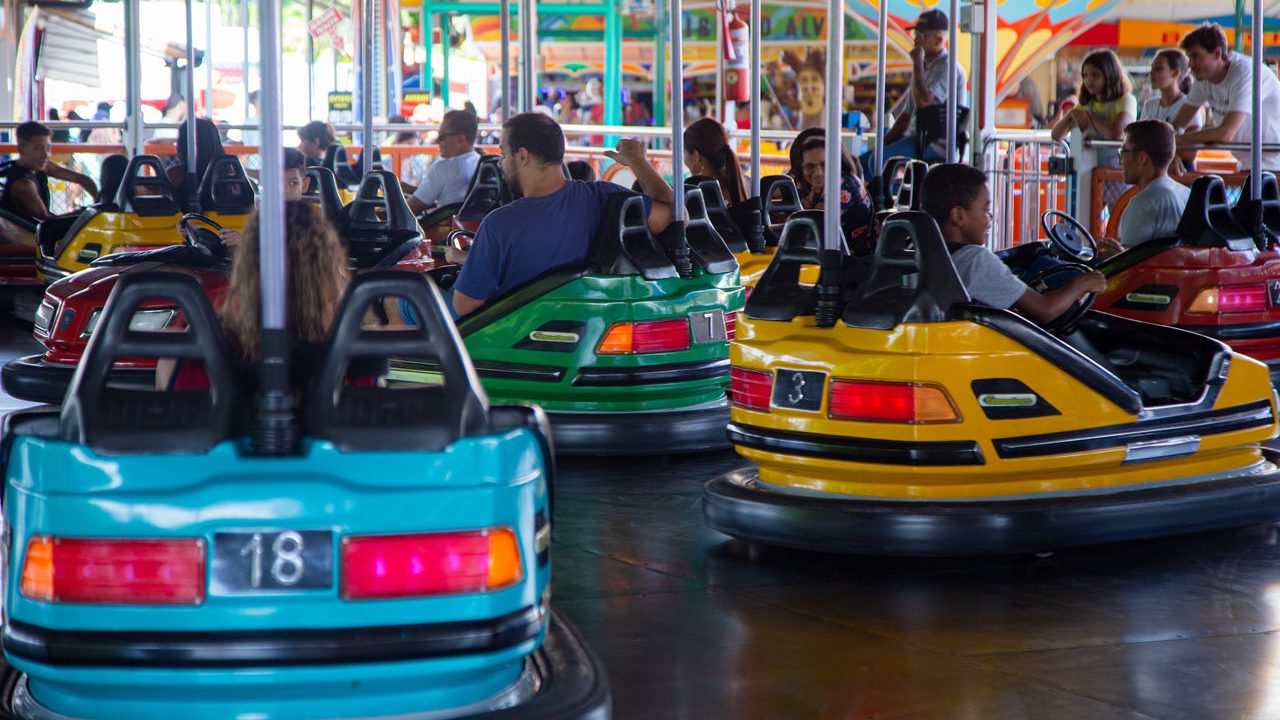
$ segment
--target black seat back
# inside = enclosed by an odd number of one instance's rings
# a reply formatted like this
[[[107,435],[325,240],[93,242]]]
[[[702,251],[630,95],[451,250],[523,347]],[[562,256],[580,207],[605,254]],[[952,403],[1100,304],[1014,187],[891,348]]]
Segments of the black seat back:
[[[1232,250],[1246,250],[1256,247],[1248,231],[1238,222],[1229,201],[1225,185],[1221,177],[1214,175],[1198,177],[1191,187],[1190,195],[1176,232],[1185,244],[1204,247],[1225,247]]]
[[[336,178],[333,172],[327,168],[318,166],[307,167],[308,185],[304,193],[304,197],[313,197],[317,199],[326,218],[333,222],[343,208],[341,197]]]
[[[463,436],[485,432],[489,403],[440,292],[424,275],[394,271],[363,273],[352,281],[327,340],[320,365],[304,398],[303,411],[308,435],[325,439],[346,450],[441,450]],[[353,361],[384,361],[395,357],[422,361],[439,370],[440,382],[407,387],[356,386],[345,382]],[[416,324],[404,330],[372,330],[363,328],[369,307],[381,305],[384,298],[393,298],[411,307]]]
[[[1280,183],[1273,172],[1261,171],[1261,188],[1262,230],[1267,239],[1266,244],[1280,243]],[[1252,232],[1253,217],[1252,210],[1252,175],[1246,179],[1234,211],[1237,221],[1247,231]]]
[[[162,216],[179,214],[180,208],[176,189],[172,186],[158,157],[151,155],[137,155],[130,159],[124,173],[116,198],[116,205],[121,213],[134,213],[140,216]],[[153,171],[150,175],[146,174],[147,170]]]
[[[714,178],[703,176],[691,176],[685,180],[686,187],[695,187],[701,190],[702,202],[708,219],[725,243],[733,253],[743,253],[749,250],[745,237],[726,202],[719,182]]]
[[[341,186],[352,188],[360,183],[363,175],[362,166],[352,164],[347,148],[343,145],[334,142],[326,150],[321,166],[334,173],[336,180]],[[374,152],[374,163],[375,169],[381,169],[381,160],[380,151],[375,147]]]
[[[902,181],[899,185],[892,208],[898,211],[907,210],[920,210],[921,206],[923,182],[930,168],[926,162],[913,159],[904,164]]]
[[[946,137],[946,129],[947,107],[946,103],[936,103],[916,109],[916,153],[917,157],[923,158],[925,150],[930,144]],[[968,107],[956,105],[956,145],[957,157],[963,158],[968,141],[968,135],[965,129],[970,110]]]
[[[778,245],[784,224],[791,215],[804,209],[794,180],[790,176],[777,175],[762,178],[760,194],[765,242],[766,246],[773,247]]]
[[[588,250],[588,263],[595,273],[607,275],[640,275],[649,280],[673,278],[678,276],[677,270],[648,227],[643,196],[632,192],[611,193],[606,200],[597,234]]]
[[[249,179],[238,157],[233,155],[223,155],[215,158],[211,161],[199,186],[199,201],[202,212],[215,212],[221,215],[245,215],[253,211],[256,204],[256,189]]]
[[[111,293],[81,361],[67,389],[61,417],[61,434],[65,440],[90,446],[100,453],[200,453],[231,437],[238,394],[231,350],[205,291],[193,276],[175,273],[147,272],[121,275]],[[209,380],[209,389],[160,391],[116,386],[109,381],[114,362],[122,358],[171,358],[202,363]],[[158,300],[181,310],[187,329],[181,332],[144,332],[131,329],[132,318],[142,303]]]
[[[100,196],[101,200],[97,205],[102,211],[113,212],[119,211],[116,203],[118,191],[125,176],[129,163],[129,158],[120,154],[111,154],[103,159],[100,171]]]
[[[880,210],[894,210],[896,206],[900,187],[907,168],[914,159],[906,156],[895,156],[885,159],[879,177],[880,181],[878,186],[880,191],[877,200]]]
[[[738,264],[729,247],[710,219],[702,188],[686,186],[685,191],[686,214],[684,230],[690,257],[694,265],[709,273],[718,274],[729,272],[738,269]]]
[[[959,277],[937,224],[931,217],[921,211],[904,211],[891,215],[884,224],[869,271],[855,289],[851,300],[846,306],[843,317],[845,323],[853,327],[876,329],[891,329],[901,323],[944,322],[952,305],[969,301],[969,297]]]
[[[354,265],[358,268],[389,267],[424,239],[420,228],[404,197],[398,178],[392,172],[376,170],[365,175],[352,202],[341,210],[335,223],[340,235],[346,243]]]
[[[455,216],[458,220],[471,222],[480,221],[491,211],[512,201],[512,196],[501,170],[501,156],[485,155],[480,158],[461,206]]]
[[[817,297],[817,286],[800,285],[799,278],[801,270],[806,265],[819,266],[823,244],[823,212],[818,210],[802,210],[791,215],[785,224],[775,254],[748,299],[745,309],[747,316],[753,319],[788,321],[798,316],[814,314]]]

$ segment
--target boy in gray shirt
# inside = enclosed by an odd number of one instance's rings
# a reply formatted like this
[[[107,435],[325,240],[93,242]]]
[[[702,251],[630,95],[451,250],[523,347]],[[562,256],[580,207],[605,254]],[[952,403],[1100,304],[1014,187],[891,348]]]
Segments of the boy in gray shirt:
[[[1106,281],[1102,274],[1096,271],[1076,277],[1061,287],[1041,293],[1029,287],[1014,275],[986,246],[991,224],[990,193],[985,172],[964,164],[940,164],[929,170],[922,187],[922,209],[938,223],[960,278],[971,298],[992,307],[1016,310],[1037,323],[1047,324],[1061,315],[1086,293],[1105,291]]]

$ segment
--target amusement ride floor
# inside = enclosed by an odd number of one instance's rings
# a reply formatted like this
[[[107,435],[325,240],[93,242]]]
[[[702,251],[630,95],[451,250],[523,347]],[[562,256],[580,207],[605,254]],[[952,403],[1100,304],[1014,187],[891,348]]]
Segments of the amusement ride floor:
[[[696,456],[561,460],[556,482],[553,604],[577,624],[608,669],[617,720],[808,719],[864,720],[1125,719],[1197,720],[1280,719],[1280,532],[1269,526],[1059,552],[1049,557],[931,560],[853,558],[748,546],[709,530],[701,522],[701,483],[743,462],[728,451]],[[0,362],[35,350],[29,329],[0,319]],[[22,405],[0,394],[0,414]]]

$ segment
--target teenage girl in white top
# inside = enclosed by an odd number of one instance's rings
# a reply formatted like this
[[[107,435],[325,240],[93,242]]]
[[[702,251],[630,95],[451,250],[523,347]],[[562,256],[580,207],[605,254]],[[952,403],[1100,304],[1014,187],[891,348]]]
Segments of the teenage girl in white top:
[[[1179,48],[1167,48],[1158,52],[1152,61],[1150,73],[1150,88],[1159,94],[1145,101],[1139,114],[1139,119],[1157,119],[1172,123],[1178,112],[1186,102],[1186,93],[1191,89],[1192,79],[1189,71],[1187,55]],[[1202,125],[1201,116],[1197,114],[1186,129],[1176,131],[1180,134],[1188,130],[1198,130]]]

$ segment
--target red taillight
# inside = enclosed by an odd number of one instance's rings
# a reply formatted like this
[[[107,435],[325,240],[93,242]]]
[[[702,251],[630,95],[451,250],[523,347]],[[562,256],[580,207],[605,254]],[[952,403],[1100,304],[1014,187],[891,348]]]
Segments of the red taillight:
[[[512,529],[503,527],[477,531],[405,535],[348,537],[343,540],[342,594],[345,599],[374,599],[491,591],[511,586],[523,578],[518,542]]]
[[[1206,288],[1200,291],[1188,307],[1187,312],[1192,313],[1264,312],[1268,306],[1268,294],[1266,285],[1229,285],[1227,286]]]
[[[946,391],[939,387],[915,383],[869,382],[833,379],[830,386],[828,414],[832,419],[908,423],[952,422],[960,419]]]
[[[200,539],[152,540],[56,538],[48,536],[35,536],[28,542],[22,572],[21,591],[24,596],[47,602],[142,605],[193,605],[202,603],[205,596],[205,545]]]
[[[765,412],[769,411],[773,385],[773,374],[769,372],[736,368],[731,368],[730,397],[734,404],[750,409]]]
[[[725,328],[727,341],[731,342],[735,340],[736,336],[736,326],[737,312],[730,312],[725,314]]]
[[[688,350],[691,345],[689,324],[687,319],[616,323],[609,328],[596,350],[600,354],[639,354]]]

